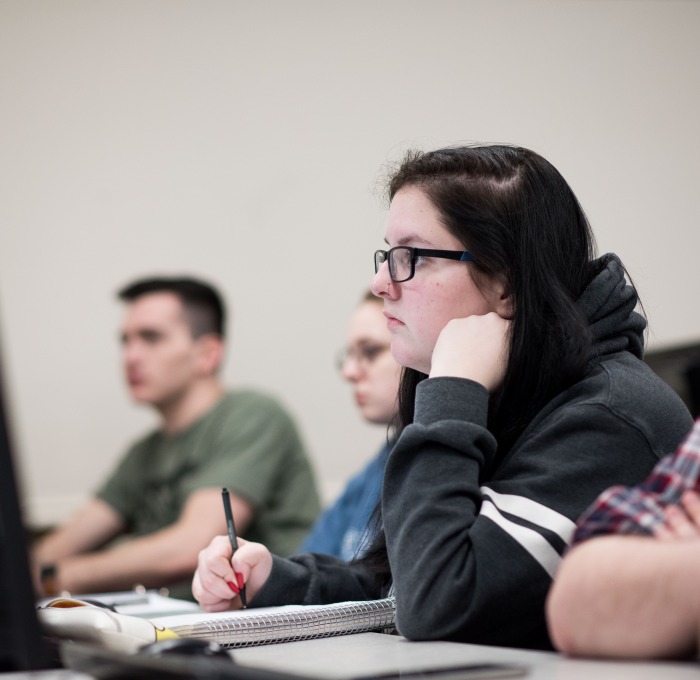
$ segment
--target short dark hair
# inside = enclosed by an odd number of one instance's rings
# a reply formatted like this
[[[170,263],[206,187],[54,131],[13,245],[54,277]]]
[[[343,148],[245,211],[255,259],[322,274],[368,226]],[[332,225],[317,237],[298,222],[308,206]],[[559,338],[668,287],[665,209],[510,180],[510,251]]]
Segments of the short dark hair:
[[[162,292],[168,292],[177,296],[182,304],[194,338],[209,334],[214,334],[224,337],[226,316],[223,300],[217,290],[212,286],[200,280],[184,277],[152,277],[138,280],[122,288],[118,293],[118,299],[127,302],[132,302],[147,294]]]

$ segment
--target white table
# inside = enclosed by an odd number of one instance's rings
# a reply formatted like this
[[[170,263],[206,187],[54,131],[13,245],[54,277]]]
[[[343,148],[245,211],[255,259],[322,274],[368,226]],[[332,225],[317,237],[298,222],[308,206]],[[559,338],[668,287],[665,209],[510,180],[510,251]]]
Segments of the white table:
[[[700,680],[700,662],[632,662],[574,659],[552,652],[542,652],[446,642],[411,642],[401,637],[374,633],[360,634],[237,649],[233,651],[234,658],[239,664],[282,671],[330,680],[339,680],[385,672],[449,666],[467,663],[494,662],[521,664],[528,667],[528,672],[522,677],[531,680]]]

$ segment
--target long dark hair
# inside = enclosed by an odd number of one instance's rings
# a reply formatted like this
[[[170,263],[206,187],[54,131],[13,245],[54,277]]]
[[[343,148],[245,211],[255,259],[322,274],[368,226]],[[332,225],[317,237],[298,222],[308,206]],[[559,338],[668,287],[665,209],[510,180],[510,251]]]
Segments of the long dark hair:
[[[514,311],[511,328],[509,359],[504,379],[490,399],[488,427],[498,442],[498,461],[506,454],[532,419],[552,398],[582,378],[593,349],[587,322],[574,304],[594,275],[592,262],[595,255],[595,241],[583,209],[561,174],[543,157],[527,149],[514,146],[492,145],[447,148],[429,152],[410,151],[387,182],[390,201],[402,188],[415,187],[423,191],[441,215],[444,226],[475,256],[469,270],[477,286],[488,277],[498,277],[512,296]],[[399,393],[399,429],[413,422],[416,387],[427,375],[405,367]],[[383,532],[378,528],[373,545],[363,559],[385,580],[390,577]]]

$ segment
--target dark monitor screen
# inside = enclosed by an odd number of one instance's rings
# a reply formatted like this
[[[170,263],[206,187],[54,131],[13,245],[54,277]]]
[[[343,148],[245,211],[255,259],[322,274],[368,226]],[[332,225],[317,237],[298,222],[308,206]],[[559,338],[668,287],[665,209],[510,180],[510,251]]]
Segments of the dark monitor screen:
[[[34,593],[31,581],[25,529],[21,513],[12,453],[3,369],[0,355],[0,672],[16,670],[28,670],[46,668],[52,665],[43,643],[41,631],[36,614]]]

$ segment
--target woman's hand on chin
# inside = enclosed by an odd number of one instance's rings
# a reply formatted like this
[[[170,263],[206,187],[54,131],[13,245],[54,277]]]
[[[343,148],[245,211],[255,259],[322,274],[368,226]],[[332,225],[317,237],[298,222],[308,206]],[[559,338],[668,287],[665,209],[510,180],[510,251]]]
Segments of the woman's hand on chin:
[[[468,379],[481,383],[491,394],[499,387],[504,378],[508,359],[509,335],[511,321],[492,312],[484,315],[475,315],[449,321],[438,337],[432,356],[431,368],[429,377],[459,377]]]

